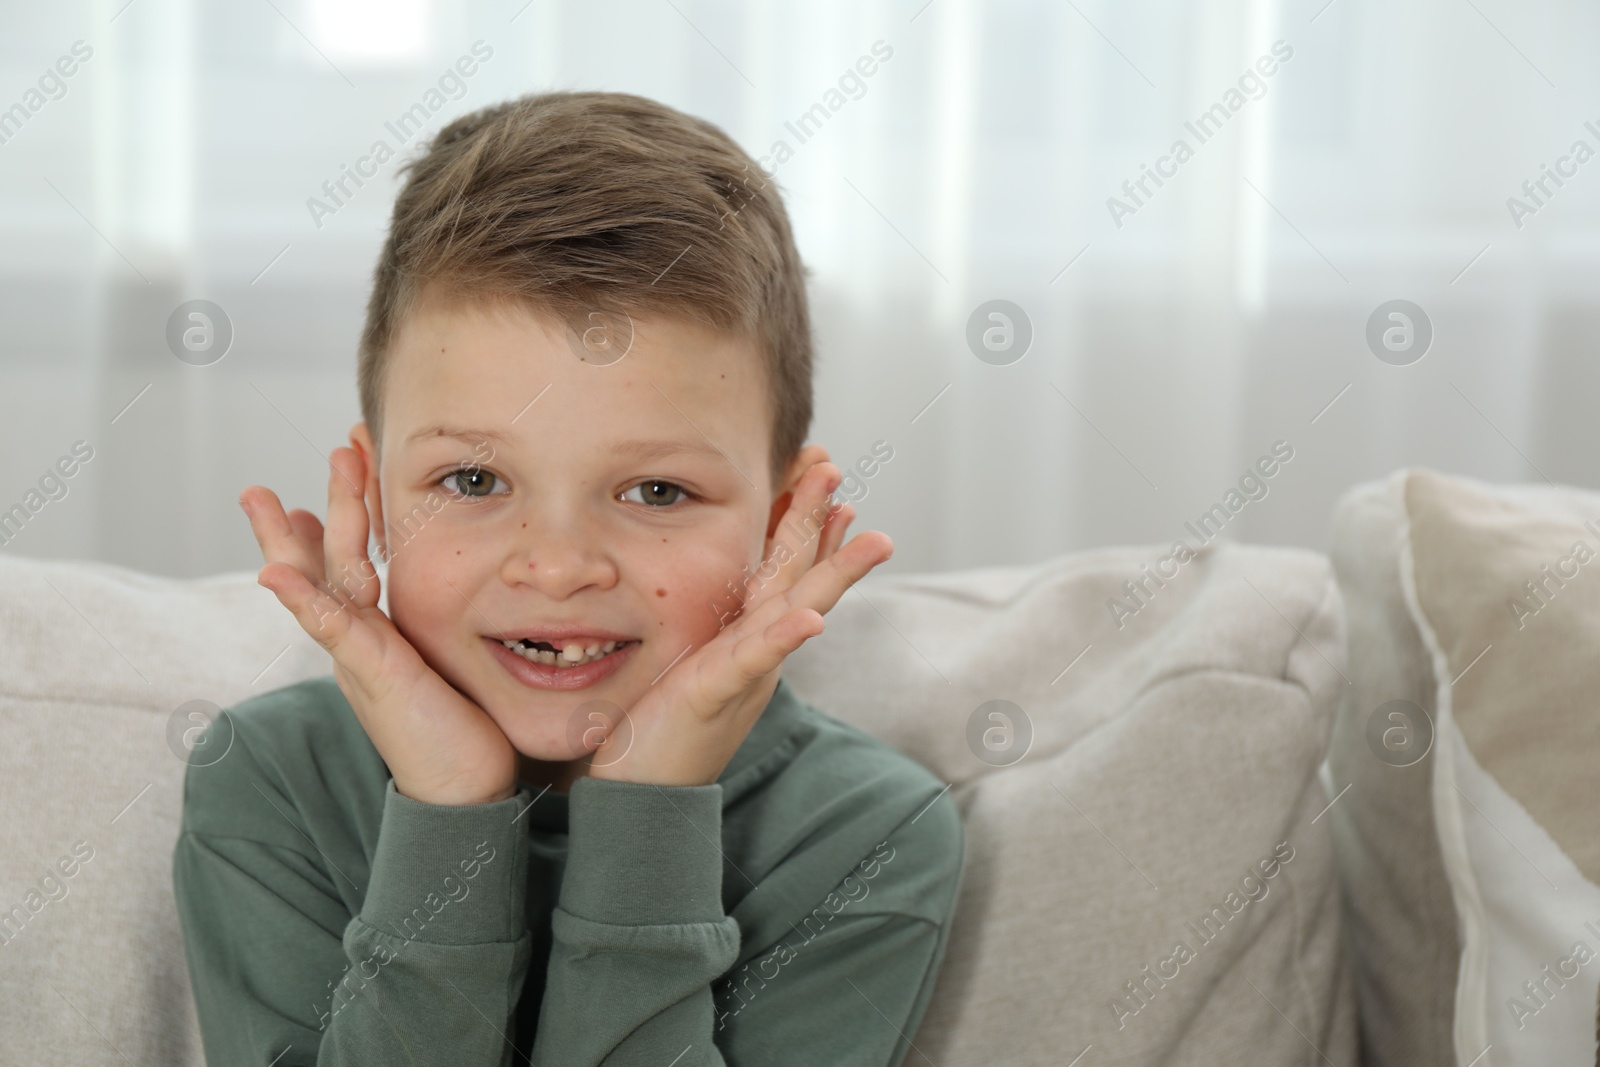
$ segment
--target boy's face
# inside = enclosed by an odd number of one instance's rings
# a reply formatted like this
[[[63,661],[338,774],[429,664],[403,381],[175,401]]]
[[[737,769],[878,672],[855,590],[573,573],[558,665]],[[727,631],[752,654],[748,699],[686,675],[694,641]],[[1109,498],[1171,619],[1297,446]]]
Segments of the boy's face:
[[[392,621],[433,669],[491,716],[524,758],[520,776],[566,787],[594,742],[581,739],[594,699],[629,709],[670,665],[715,636],[739,602],[730,594],[756,572],[794,484],[809,465],[828,458],[818,445],[802,449],[776,486],[768,469],[771,422],[758,355],[751,343],[675,318],[634,316],[632,348],[607,366],[579,359],[564,323],[521,305],[475,306],[429,301],[414,309],[395,335],[385,389],[380,468],[376,472],[365,422],[354,427],[351,443],[368,456],[367,502],[375,535],[389,556],[387,595]],[[571,667],[528,662],[493,636],[553,628],[629,640],[591,665]],[[595,640],[551,641],[558,649]]]

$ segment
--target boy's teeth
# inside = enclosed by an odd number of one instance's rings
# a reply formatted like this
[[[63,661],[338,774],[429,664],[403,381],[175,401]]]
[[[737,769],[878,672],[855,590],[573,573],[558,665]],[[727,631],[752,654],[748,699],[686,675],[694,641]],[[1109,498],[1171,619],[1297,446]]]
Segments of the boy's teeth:
[[[566,643],[560,651],[552,651],[527,647],[519,640],[501,642],[505,647],[529,660],[550,666],[570,667],[592,662],[615,650],[622,642],[610,641],[591,643],[587,647],[577,642]]]

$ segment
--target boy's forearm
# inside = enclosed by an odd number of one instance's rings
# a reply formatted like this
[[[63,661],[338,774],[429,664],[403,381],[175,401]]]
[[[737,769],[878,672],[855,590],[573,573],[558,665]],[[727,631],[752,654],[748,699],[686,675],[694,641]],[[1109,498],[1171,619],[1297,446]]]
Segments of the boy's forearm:
[[[712,1037],[716,1027],[711,983],[734,964],[740,945],[739,924],[724,912],[720,889],[724,863],[721,852],[722,790],[721,785],[667,787],[583,778],[573,784],[569,813],[569,853],[558,906],[552,917],[553,944],[533,1061],[573,1067],[647,1061],[684,1067],[724,1064]]]
[[[532,943],[526,925],[528,853],[526,826],[517,818],[530,802],[525,788],[503,802],[454,806],[424,804],[400,794],[391,780],[368,889],[360,912],[346,928],[343,943],[352,968],[338,984],[318,1065],[417,1061],[488,1067],[511,1063],[513,1018],[529,964]]]
[[[273,1062],[276,1067],[373,1067],[395,1063],[450,1063],[467,1067],[503,1067],[512,1062],[511,1020],[533,952],[525,914],[528,857],[525,824],[511,821],[528,802],[526,791],[499,804],[435,809],[394,793],[391,782],[362,911],[339,918],[340,901],[306,879],[306,862],[283,849],[244,839],[185,833],[175,854],[174,873],[190,969],[208,1060],[215,1067]],[[358,872],[331,871],[331,878],[344,881]]]
[[[743,950],[738,922],[722,910],[721,876],[746,877],[721,856],[721,787],[661,787],[584,779],[573,785],[569,815],[569,859],[552,925],[554,937],[533,1062],[585,1067],[641,1062],[700,1067],[762,1063],[774,1067],[891,1067],[905,1061],[934,989],[944,950],[961,858],[958,817],[947,797],[924,807],[873,850],[870,867],[856,866],[842,890],[817,901],[817,911],[799,913],[779,939],[735,971]],[[889,876],[886,865],[903,851],[902,866]],[[782,872],[768,872],[761,882],[784,883]],[[790,862],[811,863],[803,848]],[[876,877],[871,897],[861,888]]]
[[[358,918],[352,920],[343,940],[349,961],[367,961],[368,974],[389,952],[394,955],[370,983],[340,982],[356,986],[355,996],[333,1005],[337,1012],[329,1018],[314,1063],[319,1067],[372,1067],[401,1063],[449,1063],[458,1067],[509,1067],[513,1063],[512,1018],[531,956],[528,936],[513,944],[435,945],[413,940],[394,953],[396,939],[379,935]],[[302,1062],[286,1057],[282,1065]]]

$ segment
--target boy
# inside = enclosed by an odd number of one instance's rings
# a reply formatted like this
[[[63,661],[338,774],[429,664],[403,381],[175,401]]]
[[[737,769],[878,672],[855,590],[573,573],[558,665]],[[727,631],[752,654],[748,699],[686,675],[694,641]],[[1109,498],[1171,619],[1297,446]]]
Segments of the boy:
[[[819,445],[802,445],[811,417],[811,346],[803,274],[780,198],[745,153],[714,126],[638,96],[551,92],[488,107],[445,126],[405,178],[378,267],[358,364],[363,420],[331,458],[327,526],[255,485],[240,497],[267,562],[258,577],[334,657],[334,674],[263,695],[228,712],[234,745],[221,761],[189,767],[173,875],[206,1053],[212,1065],[762,1064],[893,1065],[904,1059],[933,989],[958,888],[963,844],[957,809],[932,774],[886,745],[801,703],[779,675],[783,658],[822,629],[822,614],[893,549],[878,531],[842,543],[853,509],[830,502],[842,476]],[[367,552],[369,529],[387,566],[387,615]]]

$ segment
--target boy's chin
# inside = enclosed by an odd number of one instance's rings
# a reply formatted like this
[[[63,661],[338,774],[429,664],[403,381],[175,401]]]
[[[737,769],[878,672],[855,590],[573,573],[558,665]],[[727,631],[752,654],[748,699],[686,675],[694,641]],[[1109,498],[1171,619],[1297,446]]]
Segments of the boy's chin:
[[[584,700],[575,700],[568,696],[564,702],[556,693],[555,698],[526,701],[509,709],[508,716],[491,709],[490,714],[520,756],[519,762],[530,760],[546,763],[567,763],[588,758],[611,731],[614,714],[595,715],[593,708],[582,707]]]
[[[531,780],[548,774],[549,770],[566,766],[583,759],[587,753],[575,757],[567,756],[565,746],[540,747],[536,746],[516,746],[518,754],[517,765],[517,777]]]
[[[590,751],[581,747],[581,740],[575,744],[566,727],[566,715],[554,707],[536,712],[530,717],[528,708],[519,709],[514,720],[508,721],[496,715],[491,715],[519,755],[519,763],[530,760],[546,763],[564,763],[587,757]]]

